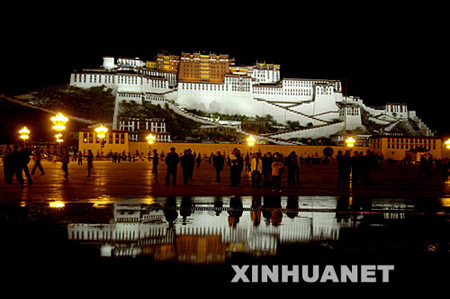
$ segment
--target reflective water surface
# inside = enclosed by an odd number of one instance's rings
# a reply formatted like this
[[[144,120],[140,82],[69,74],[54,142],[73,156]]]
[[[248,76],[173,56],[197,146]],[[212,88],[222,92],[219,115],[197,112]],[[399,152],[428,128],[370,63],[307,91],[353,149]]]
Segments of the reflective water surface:
[[[438,271],[448,266],[450,235],[449,218],[450,198],[387,198],[271,196],[178,197],[119,199],[103,198],[82,202],[25,202],[0,204],[0,222],[3,244],[0,254],[10,278],[31,278],[37,280],[50,276],[56,279],[104,279],[108,281],[114,278],[164,282],[185,280],[189,282],[214,281],[220,284],[229,284],[234,273],[229,265],[238,264],[362,264],[367,263],[395,265],[394,282],[432,280],[436,282],[444,278]]]

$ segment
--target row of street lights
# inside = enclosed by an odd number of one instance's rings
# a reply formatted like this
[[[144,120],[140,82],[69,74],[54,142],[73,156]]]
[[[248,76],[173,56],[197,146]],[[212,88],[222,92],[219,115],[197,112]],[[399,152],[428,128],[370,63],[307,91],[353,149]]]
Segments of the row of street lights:
[[[55,135],[57,143],[63,143],[62,135],[62,131],[64,131],[66,127],[65,126],[69,119],[61,113],[59,113],[55,116],[51,117],[51,121],[54,123],[53,129],[58,133]],[[106,137],[106,133],[108,132],[108,129],[102,125],[95,129],[98,138],[103,141]],[[29,139],[30,131],[26,126],[19,131],[21,139],[25,142]],[[356,142],[354,138],[350,137],[344,141],[350,148],[354,147]],[[246,139],[248,146],[252,147],[256,143],[256,139],[251,135]],[[153,135],[149,134],[146,138],[149,145],[153,144],[157,138]],[[450,138],[445,142],[446,148],[450,149]]]
[[[351,137],[345,140],[347,147],[354,147],[356,140]],[[250,135],[246,140],[247,141],[247,145],[251,147],[252,146],[255,144],[256,140],[253,136]],[[449,142],[448,147],[450,147],[450,138],[448,142]]]
[[[51,117],[51,121],[53,122],[53,129],[58,133],[55,135],[57,143],[62,143],[63,141],[62,136],[62,131],[64,131],[66,127],[65,126],[69,119],[62,114],[63,113],[59,113],[55,116]],[[21,134],[18,136],[25,142],[29,139],[30,133],[31,133],[29,129],[25,126],[17,133]]]

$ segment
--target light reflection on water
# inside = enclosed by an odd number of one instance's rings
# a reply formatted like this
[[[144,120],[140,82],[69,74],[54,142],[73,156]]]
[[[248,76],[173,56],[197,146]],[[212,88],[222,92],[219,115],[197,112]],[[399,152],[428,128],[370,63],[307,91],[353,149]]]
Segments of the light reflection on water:
[[[172,291],[185,281],[190,293],[194,287],[215,283],[220,286],[231,281],[235,274],[230,265],[274,264],[279,265],[371,265],[375,264],[396,266],[392,276],[393,285],[401,279],[408,288],[422,282],[427,285],[435,280],[447,286],[448,276],[437,274],[449,270],[450,218],[448,200],[440,198],[395,198],[282,196],[170,197],[146,197],[131,199],[111,198],[107,196],[86,201],[64,201],[51,207],[50,201],[42,202],[21,201],[0,204],[0,229],[4,246],[0,246],[2,269],[12,281],[47,282],[49,278],[66,281],[69,286],[66,291],[78,288],[80,284],[107,286],[114,284],[125,286],[128,292],[131,286],[151,286],[152,290],[162,285]]]
[[[132,257],[148,257],[155,261],[195,264],[206,264],[223,263],[237,255],[244,255],[252,258],[259,257],[275,257],[283,246],[310,244],[330,248],[339,247],[342,239],[347,240],[346,246],[352,246],[354,241],[348,241],[353,232],[375,227],[385,227],[387,232],[390,224],[397,221],[404,223],[418,215],[423,216],[439,211],[440,215],[446,215],[442,201],[435,199],[379,199],[347,197],[321,196],[317,197],[279,196],[183,197],[177,197],[142,199],[116,201],[100,206],[103,210],[102,221],[70,221],[67,227],[68,239],[74,243],[97,247],[99,256],[109,258]],[[432,239],[432,247],[425,244],[423,248],[438,248]],[[443,246],[439,245],[440,250],[448,250]]]

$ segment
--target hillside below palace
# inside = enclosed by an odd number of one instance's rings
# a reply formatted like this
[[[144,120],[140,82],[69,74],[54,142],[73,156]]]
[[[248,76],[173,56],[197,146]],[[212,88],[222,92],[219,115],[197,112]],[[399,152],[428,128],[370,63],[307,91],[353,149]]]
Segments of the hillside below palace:
[[[71,73],[69,85],[81,88],[101,86],[112,89],[116,98],[114,118],[112,122],[113,129],[120,129],[119,122],[120,103],[124,101],[134,101],[140,104],[146,101],[163,107],[167,105],[177,113],[200,122],[204,125],[235,126],[240,130],[239,124],[203,117],[187,112],[186,109],[194,109],[209,113],[216,113],[232,115],[261,116],[271,115],[278,123],[299,122],[299,128],[263,135],[257,137],[280,143],[295,139],[328,137],[341,134],[344,130],[381,135],[397,134],[399,126],[409,136],[433,136],[432,132],[417,116],[415,111],[410,111],[405,103],[389,103],[382,107],[367,107],[359,97],[346,95],[340,80],[316,79],[282,78],[279,64],[255,63],[249,66],[237,66],[233,58],[223,54],[185,53],[178,55],[157,54],[154,61],[145,61],[139,58],[103,57],[103,64],[97,68],[87,68]]]

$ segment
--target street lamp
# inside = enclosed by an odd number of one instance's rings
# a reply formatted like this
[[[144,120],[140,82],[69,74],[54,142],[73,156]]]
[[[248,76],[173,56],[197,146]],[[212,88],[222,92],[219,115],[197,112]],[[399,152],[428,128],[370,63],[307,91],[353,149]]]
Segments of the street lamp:
[[[57,142],[60,143],[63,141],[62,136],[62,131],[65,130],[66,127],[65,126],[68,121],[68,118],[63,115],[62,113],[59,113],[55,116],[51,117],[51,121],[52,121],[54,125],[53,128],[59,134],[55,135],[56,139]]]
[[[27,128],[26,126],[24,127],[19,131],[20,137],[25,143],[29,138],[30,131]]]
[[[250,145],[250,147],[254,145],[256,140],[251,134],[246,140],[248,145],[249,147]]]
[[[446,140],[448,141],[445,141],[446,148],[449,149],[450,149],[450,139]]]
[[[247,144],[250,148],[250,154],[252,153],[252,149],[251,151],[253,145],[255,144],[256,139],[251,135],[246,139],[247,143]]]
[[[96,128],[95,130],[97,134],[97,136],[100,140],[101,145],[100,148],[100,157],[102,157],[102,149],[104,140],[108,131],[108,129],[102,125],[101,126]]]
[[[106,137],[106,133],[108,132],[108,129],[102,125],[101,126],[96,128],[95,130],[97,134],[97,137],[102,139]]]
[[[150,161],[151,153],[151,146],[155,141],[156,137],[150,133],[146,138],[149,145],[149,151],[148,158]]]
[[[347,147],[353,147],[356,141],[351,137],[350,137],[344,141],[347,143]]]
[[[56,141],[56,142],[60,143],[59,144],[63,142],[62,135],[62,133],[59,133],[55,135]]]
[[[153,144],[156,138],[155,136],[150,133],[146,138],[148,142],[149,145]]]

